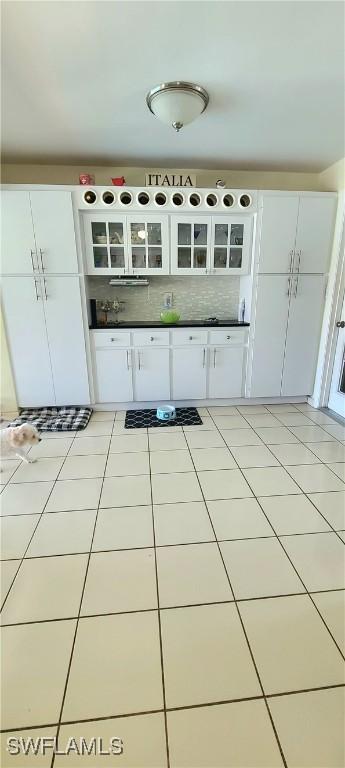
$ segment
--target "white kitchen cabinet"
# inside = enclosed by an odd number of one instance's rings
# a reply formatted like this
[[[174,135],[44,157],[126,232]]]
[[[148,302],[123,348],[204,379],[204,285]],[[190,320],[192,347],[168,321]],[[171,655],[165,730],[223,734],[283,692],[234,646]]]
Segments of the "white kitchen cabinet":
[[[132,365],[132,354],[130,349],[95,349],[95,386],[96,402],[100,403],[121,402],[129,402],[133,400]]]
[[[4,277],[2,281],[2,304],[8,342],[18,404],[19,406],[34,407],[46,406],[55,404],[55,398],[52,373],[50,362],[41,282],[39,278],[20,276],[15,277]]]
[[[153,274],[158,275],[169,274],[169,239],[168,216],[145,215],[129,216],[114,213],[104,214],[99,213],[91,214],[84,214],[84,231],[88,274],[101,275],[146,275]]]
[[[244,346],[216,347],[209,348],[209,370],[208,393],[208,398],[223,398],[242,397],[243,393],[243,374]]]
[[[287,326],[292,276],[282,275],[259,275],[257,286],[255,322],[252,349],[251,376],[249,397],[279,397],[281,393],[281,387]]]
[[[211,217],[201,215],[192,217],[192,216],[181,215],[181,216],[171,216],[171,273],[183,275],[205,275],[209,271],[210,263],[211,223]]]
[[[135,362],[133,370],[134,386],[134,399],[137,401],[156,401],[165,400],[170,398],[170,367],[169,363],[170,353],[169,348],[153,348],[147,347],[136,349],[133,353]]]
[[[23,407],[36,407],[58,405],[82,405],[90,402],[80,291],[78,277],[40,276],[3,277],[3,308],[12,367],[14,375],[18,404]]]
[[[294,193],[290,195],[277,195],[263,194],[263,205],[261,213],[259,232],[259,272],[263,274],[290,273],[321,274],[327,272],[331,254],[336,205],[336,198],[332,196],[320,196]]]
[[[83,326],[79,276],[44,276],[41,280],[44,309],[55,394],[56,405],[79,405],[88,403],[90,399],[86,358],[85,338]]]
[[[172,353],[172,396],[174,400],[198,399],[202,399],[206,398],[206,377],[208,350],[206,346],[193,346],[189,347],[185,346],[180,348],[173,348]]]
[[[250,270],[250,259],[252,240],[252,226],[253,220],[251,216],[237,215],[238,216],[216,217],[212,218],[210,258],[209,273],[217,275],[239,275],[248,273]]]
[[[78,269],[73,213],[71,193],[66,191],[34,191],[30,192],[16,191],[3,191],[1,197],[2,221],[2,274],[41,274],[45,273],[60,274],[64,273],[68,274],[77,273]]]
[[[300,196],[295,251],[295,263],[294,270],[303,273],[324,273],[328,272],[332,246],[336,207],[336,200],[332,197],[316,197]]]
[[[318,353],[325,295],[326,279],[323,275],[297,275],[292,278],[290,309],[287,330],[284,365],[283,370],[281,393],[284,397],[288,396],[311,395],[313,390]]]

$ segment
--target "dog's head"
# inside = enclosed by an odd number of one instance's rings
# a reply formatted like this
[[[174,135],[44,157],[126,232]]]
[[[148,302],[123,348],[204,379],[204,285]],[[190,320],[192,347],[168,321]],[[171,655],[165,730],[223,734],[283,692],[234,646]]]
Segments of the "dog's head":
[[[11,444],[15,447],[19,447],[23,446],[27,444],[31,445],[35,445],[41,441],[38,431],[35,427],[27,423],[25,423],[20,426],[12,428],[11,433],[10,440]]]

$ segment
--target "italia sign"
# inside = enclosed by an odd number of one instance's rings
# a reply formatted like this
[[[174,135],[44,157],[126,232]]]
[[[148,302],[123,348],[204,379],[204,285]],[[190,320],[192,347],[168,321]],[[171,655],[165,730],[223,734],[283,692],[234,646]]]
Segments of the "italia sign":
[[[163,171],[159,173],[150,173],[146,174],[145,178],[145,182],[146,186],[157,186],[180,187],[196,187],[196,174],[174,174],[168,173]]]

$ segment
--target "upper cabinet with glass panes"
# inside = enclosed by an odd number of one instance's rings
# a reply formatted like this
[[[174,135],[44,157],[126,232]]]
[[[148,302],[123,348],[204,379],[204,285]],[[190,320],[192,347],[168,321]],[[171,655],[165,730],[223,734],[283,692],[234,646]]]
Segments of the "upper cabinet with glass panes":
[[[92,216],[88,215],[84,217],[84,228],[88,274],[104,275],[109,274],[126,275],[169,274],[169,246],[168,221],[167,217],[149,216],[145,217],[125,216],[111,214],[107,216],[98,213]]]
[[[249,272],[252,224],[252,217],[243,215],[222,217],[211,217],[199,215],[200,217],[175,216],[171,217],[171,274],[207,274],[211,275],[222,274],[234,275],[245,274]]]

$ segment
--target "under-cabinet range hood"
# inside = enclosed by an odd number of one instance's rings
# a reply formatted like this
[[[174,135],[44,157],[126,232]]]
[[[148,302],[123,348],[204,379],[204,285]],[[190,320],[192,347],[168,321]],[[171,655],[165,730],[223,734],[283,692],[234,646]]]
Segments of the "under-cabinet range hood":
[[[148,286],[149,282],[147,278],[135,277],[115,277],[109,281],[109,285],[118,287],[120,286],[125,287],[136,286],[134,287]]]

